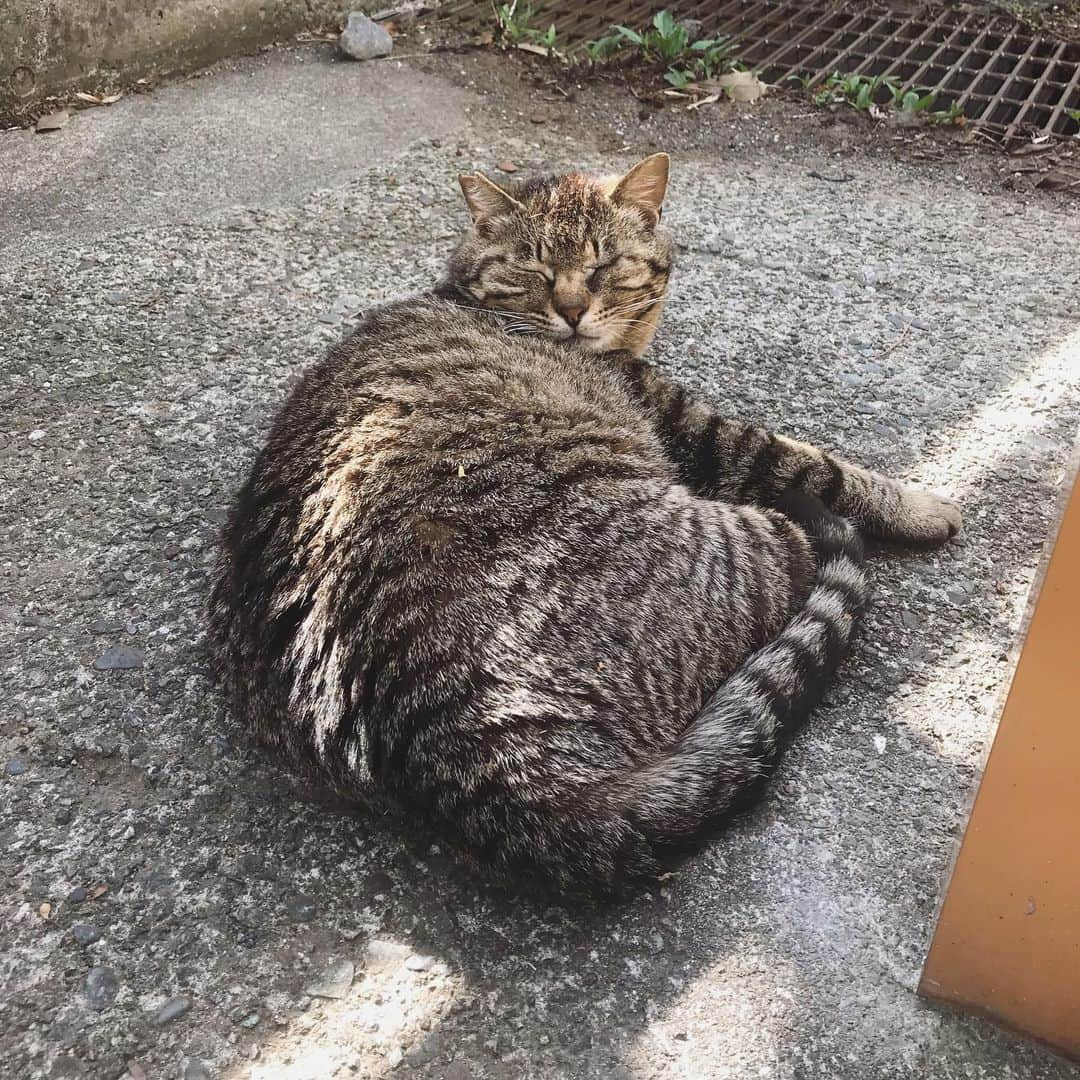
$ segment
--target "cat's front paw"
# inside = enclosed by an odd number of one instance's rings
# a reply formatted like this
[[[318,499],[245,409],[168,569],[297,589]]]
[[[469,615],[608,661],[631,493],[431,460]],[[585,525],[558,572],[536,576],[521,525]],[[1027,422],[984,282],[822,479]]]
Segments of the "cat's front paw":
[[[960,533],[963,522],[959,506],[951,500],[927,491],[905,486],[901,490],[900,504],[894,517],[886,523],[881,535],[888,539],[913,544],[940,544]]]

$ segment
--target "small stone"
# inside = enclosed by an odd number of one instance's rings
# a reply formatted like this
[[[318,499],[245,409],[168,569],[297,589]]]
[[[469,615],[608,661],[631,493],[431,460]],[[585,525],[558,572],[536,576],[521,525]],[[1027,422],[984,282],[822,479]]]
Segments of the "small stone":
[[[900,621],[903,626],[910,629],[918,628],[921,624],[921,620],[917,614],[909,610],[906,610],[900,613]]]
[[[389,55],[393,48],[393,40],[388,32],[361,12],[350,12],[346,26],[339,38],[338,45],[342,54],[351,59],[364,60]]]
[[[185,1066],[183,1074],[183,1080],[212,1080],[212,1076],[208,1069],[201,1061],[194,1059],[190,1059]]]
[[[119,991],[119,981],[112,969],[104,966],[94,966],[88,973],[85,984],[85,996],[91,1007],[97,1011],[103,1011],[112,1005]]]
[[[261,1018],[258,1013],[250,1013],[240,1021],[241,1026],[248,1029],[252,1029],[260,1023]]]
[[[93,668],[100,671],[125,670],[143,667],[144,653],[140,650],[121,645],[111,647],[93,662]]]
[[[16,757],[11,759],[6,763],[5,772],[10,776],[18,776],[24,774],[28,769],[27,764],[20,758]]]
[[[509,160],[505,160],[498,163],[497,168],[501,171],[507,173],[513,173],[518,171],[518,166],[513,162]]]
[[[72,925],[72,938],[81,946],[86,947],[100,940],[101,934],[98,928],[88,923],[77,922]]]
[[[305,992],[312,996],[333,999],[342,999],[346,997],[352,985],[355,970],[352,961],[346,959],[333,962],[325,970],[321,976],[305,987]]]
[[[82,904],[87,898],[88,894],[86,888],[80,885],[72,889],[66,897],[67,902],[73,904]]]
[[[317,905],[313,898],[305,894],[299,894],[288,902],[286,909],[289,920],[295,923],[309,923],[313,921],[317,912]]]
[[[35,125],[35,133],[45,133],[60,130],[66,126],[70,119],[70,115],[65,109],[60,111],[49,113],[42,116],[38,119]]]
[[[365,969],[372,974],[384,973],[397,970],[411,954],[411,950],[406,946],[391,942],[373,938],[366,946]]]
[[[879,755],[883,755],[887,746],[887,740],[885,736],[880,734],[875,734],[873,737],[873,741],[876,751]]]
[[[396,1046],[387,1054],[387,1063],[390,1069],[397,1069],[401,1064],[404,1058],[404,1055],[400,1047]]]
[[[430,970],[435,963],[435,957],[426,955],[414,954],[406,958],[405,965],[408,970],[416,972],[422,972]]]
[[[155,1015],[154,1022],[156,1026],[163,1026],[183,1016],[190,1010],[192,1003],[190,998],[182,995],[172,997],[161,1006]]]
[[[57,826],[65,826],[69,824],[73,817],[73,810],[69,807],[67,808],[61,808],[56,814],[54,820]]]

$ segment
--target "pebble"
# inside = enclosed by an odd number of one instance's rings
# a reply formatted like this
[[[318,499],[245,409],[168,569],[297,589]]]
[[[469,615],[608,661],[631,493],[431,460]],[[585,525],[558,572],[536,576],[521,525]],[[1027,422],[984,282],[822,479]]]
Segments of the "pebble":
[[[413,954],[406,959],[405,966],[408,970],[416,972],[424,972],[430,970],[436,962],[433,956],[417,954]]]
[[[922,621],[917,614],[909,610],[905,610],[900,613],[900,621],[904,627],[911,629],[919,627]]]
[[[349,14],[346,27],[340,35],[338,43],[341,53],[350,59],[363,60],[389,55],[393,48],[393,40],[387,31],[362,13],[353,11]]]
[[[155,1025],[163,1026],[183,1016],[190,1010],[192,1002],[189,997],[181,995],[172,997],[161,1006],[155,1015],[154,1020]]]
[[[20,758],[16,757],[11,759],[6,763],[5,772],[10,776],[18,776],[24,774],[28,769],[28,765]]]
[[[331,963],[319,977],[305,987],[305,992],[311,996],[332,999],[342,999],[346,997],[352,985],[355,971],[354,965],[351,960],[343,959]]]
[[[305,894],[299,894],[288,902],[286,908],[287,915],[290,921],[296,923],[309,923],[313,921],[317,912],[317,905],[313,898]]]
[[[71,929],[72,935],[77,944],[84,947],[88,946],[100,940],[101,934],[98,928],[88,923],[78,922],[73,924]]]
[[[196,1059],[190,1059],[185,1066],[183,1074],[183,1080],[212,1080],[212,1075],[205,1065],[200,1061]]]
[[[88,893],[84,886],[79,885],[73,888],[66,897],[67,902],[73,904],[78,904],[82,903],[87,899]]]
[[[85,996],[91,1007],[97,1011],[103,1011],[112,1005],[119,991],[120,986],[118,978],[112,970],[105,966],[96,966],[90,969],[85,982]]]
[[[143,667],[144,654],[141,650],[122,645],[117,645],[111,647],[93,662],[93,668],[100,671],[125,670]]]
[[[411,955],[411,951],[406,946],[379,939],[373,939],[367,944],[365,962],[365,968],[369,973],[374,974],[393,971],[400,967]]]

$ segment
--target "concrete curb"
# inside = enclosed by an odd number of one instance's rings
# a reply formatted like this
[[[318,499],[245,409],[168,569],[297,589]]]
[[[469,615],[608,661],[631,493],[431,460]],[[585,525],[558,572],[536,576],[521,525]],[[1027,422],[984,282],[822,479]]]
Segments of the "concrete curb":
[[[0,115],[19,112],[43,98],[112,83],[191,70],[210,63],[339,19],[344,10],[365,5],[344,5],[336,0],[6,0],[0,23]]]

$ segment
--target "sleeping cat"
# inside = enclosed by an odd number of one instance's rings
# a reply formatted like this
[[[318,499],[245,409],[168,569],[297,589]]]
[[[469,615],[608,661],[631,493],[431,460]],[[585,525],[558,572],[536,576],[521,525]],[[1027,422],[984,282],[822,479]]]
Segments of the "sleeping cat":
[[[915,543],[943,542],[961,526],[955,505],[742,422],[723,418],[640,358],[655,332],[671,268],[672,240],[659,221],[669,162],[661,153],[614,181],[574,174],[502,188],[479,174],[459,178],[474,221],[435,291],[379,310],[307,372],[281,411],[231,514],[210,611],[223,678],[245,723],[296,762],[313,763],[331,785],[352,798],[394,807],[439,834],[477,867],[502,878],[530,875],[561,887],[611,890],[658,873],[757,793],[788,735],[816,704],[847,648],[867,594],[856,527],[879,536]]]

